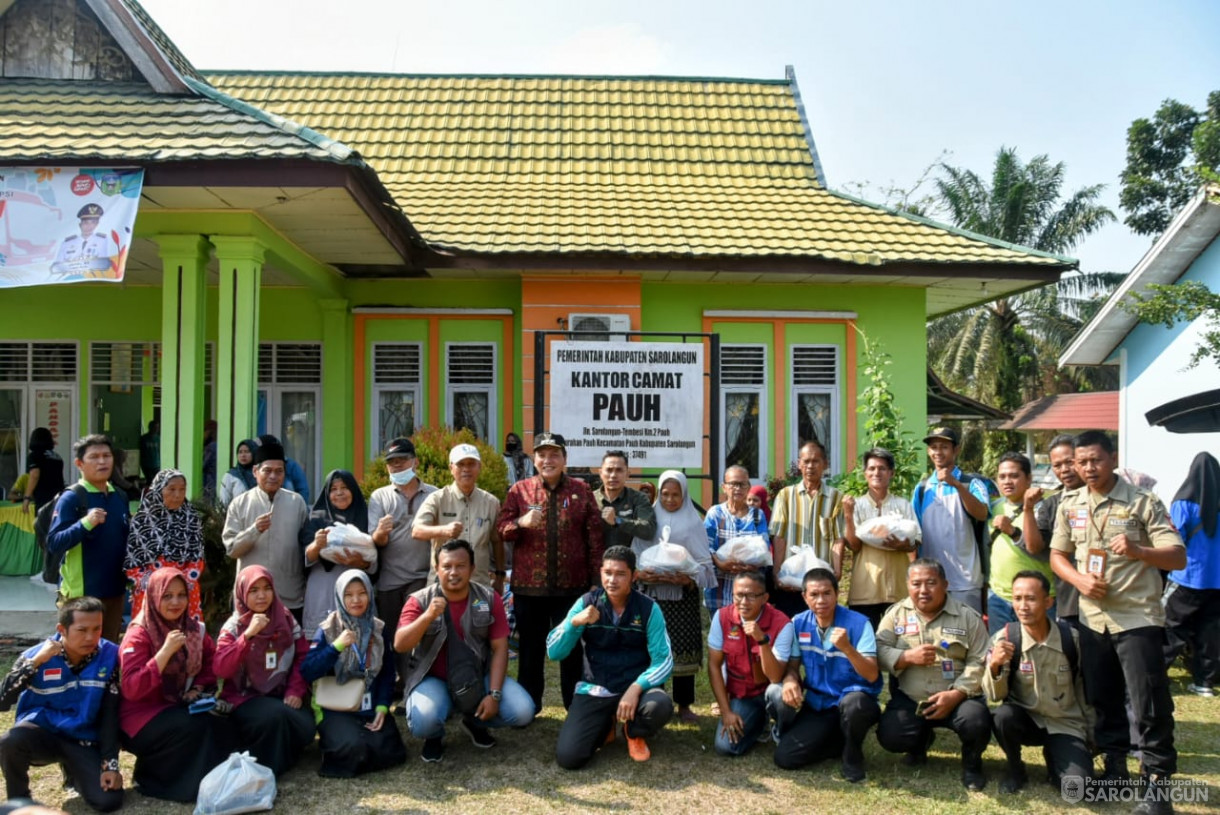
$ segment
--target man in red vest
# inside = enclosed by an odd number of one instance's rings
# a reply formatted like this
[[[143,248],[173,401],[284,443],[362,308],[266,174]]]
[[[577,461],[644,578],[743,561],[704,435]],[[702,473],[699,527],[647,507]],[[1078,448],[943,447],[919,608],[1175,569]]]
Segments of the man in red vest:
[[[718,754],[729,756],[742,756],[763,734],[768,723],[779,716],[794,717],[796,712],[782,703],[780,684],[792,651],[793,631],[789,618],[770,604],[764,576],[757,572],[737,573],[733,583],[732,604],[714,612],[708,636],[710,685],[719,706],[721,721],[716,733],[714,745]]]

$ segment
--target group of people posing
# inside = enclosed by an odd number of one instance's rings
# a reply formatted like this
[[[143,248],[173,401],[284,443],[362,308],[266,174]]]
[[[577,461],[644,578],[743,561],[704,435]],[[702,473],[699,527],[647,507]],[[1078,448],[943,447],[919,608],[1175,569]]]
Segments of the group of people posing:
[[[1113,443],[1101,432],[1056,439],[1049,452],[1062,488],[1046,495],[1032,485],[1028,458],[1006,453],[995,476],[1002,497],[992,502],[986,480],[961,473],[955,430],[937,427],[925,440],[934,470],[909,499],[889,493],[895,459],[881,448],[863,454],[867,494],[847,497],[825,482],[826,452],[815,440],[799,449],[800,481],[768,500],[739,465],[725,470],[722,502],[702,513],[679,471],[661,473],[652,500],[630,486],[627,454],[606,452],[597,490],[566,473],[566,440],[548,432],[534,438],[533,474],[515,482],[502,502],[476,485],[483,464],[477,447],[459,444],[449,454],[453,483],[439,489],[419,481],[412,441],[395,438],[384,452],[391,483],[364,499],[352,474],[331,472],[310,512],[301,496],[285,488],[284,450],[273,442],[259,445],[249,466],[256,485],[230,498],[222,540],[238,568],[231,616],[213,642],[197,613],[201,562],[181,472],[161,470],[133,519],[106,486],[113,455],[105,436],[86,437],[74,450],[82,489],[61,494],[48,542],[65,556],[56,636],[24,653],[0,688],[0,710],[17,704],[17,725],[0,740],[0,760],[10,797],[28,795],[28,767],[57,762],[90,806],[108,811],[123,801],[118,746],[136,754],[134,781],[146,795],[193,801],[201,778],[233,749],[245,749],[278,774],[292,767],[317,734],[323,776],[346,777],[402,764],[408,753],[389,711],[396,702],[425,762],[442,761],[447,722],[455,720],[477,748],[495,747],[494,728],[528,726],[543,707],[546,659],[559,661],[560,698],[567,712],[555,750],[559,766],[577,770],[621,737],[632,760],[649,760],[649,740],[673,718],[695,722],[695,677],[706,659],[716,725],[715,752],[732,757],[773,739],[776,765],[791,769],[833,757],[851,783],[865,779],[864,738],[875,725],[879,744],[913,766],[924,763],[937,729],[951,729],[961,742],[962,785],[984,789],[982,755],[994,733],[1009,762],[1000,788],[1013,793],[1028,783],[1021,746],[1042,745],[1050,779],[1093,776],[1093,748],[1103,755],[1105,782],[1126,780],[1128,750],[1139,749],[1145,786],[1139,812],[1171,812],[1166,786],[1176,767],[1167,663],[1181,646],[1166,639],[1160,570],[1191,593],[1220,567],[1192,542],[1216,537],[1216,492],[1179,494],[1192,558],[1157,497],[1118,478]],[[660,542],[685,548],[692,567],[679,571],[636,566]],[[504,601],[509,554],[519,656],[516,680],[508,676],[510,624]],[[743,535],[764,540],[772,567],[729,557]],[[782,564],[799,551],[817,556],[797,585],[776,579]],[[1196,636],[1197,684],[1214,682],[1216,655]],[[368,534],[370,552],[332,546],[341,524]],[[116,647],[127,578],[133,581],[133,619]],[[892,519],[903,534],[876,535],[876,519]],[[850,588],[841,606],[839,582],[849,563]],[[883,674],[889,674],[889,699],[881,709]]]

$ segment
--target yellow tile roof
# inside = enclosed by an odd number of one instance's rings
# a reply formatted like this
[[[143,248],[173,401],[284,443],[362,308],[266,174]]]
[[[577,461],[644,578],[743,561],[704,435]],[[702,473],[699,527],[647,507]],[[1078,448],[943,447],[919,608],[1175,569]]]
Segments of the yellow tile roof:
[[[209,95],[189,96],[158,94],[143,82],[118,83],[112,82],[7,78],[0,82],[0,161],[175,161],[199,159],[229,159],[298,158],[355,163],[349,148],[253,109],[237,100],[228,100],[205,84],[188,79]]]
[[[607,253],[693,257],[804,256],[872,266],[893,263],[954,263],[1029,264],[1061,268],[1073,263],[885,210],[825,189],[820,183],[793,86],[788,81],[657,78],[419,76],[351,74],[203,72],[216,88],[262,109],[303,124],[358,150],[431,246],[449,251],[483,253]]]

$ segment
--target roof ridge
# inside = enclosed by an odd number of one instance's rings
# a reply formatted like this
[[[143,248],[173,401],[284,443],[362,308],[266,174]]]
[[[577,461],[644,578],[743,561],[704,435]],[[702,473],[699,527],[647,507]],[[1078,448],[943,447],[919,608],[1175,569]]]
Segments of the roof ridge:
[[[183,77],[186,84],[197,93],[235,111],[249,116],[291,135],[296,136],[325,151],[339,161],[363,165],[367,165],[354,148],[287,118],[262,110],[249,103],[231,96],[215,88],[206,82],[189,77]]]
[[[1035,256],[1042,257],[1077,266],[1079,262],[1076,258],[1056,254],[1009,242],[943,222],[921,215],[886,205],[872,202],[840,190],[826,188],[826,192],[834,196],[845,199],[854,203],[876,209],[931,227],[948,231],[963,237],[983,242],[996,247]]]
[[[772,79],[733,77],[665,75],[557,74],[469,73],[416,73],[336,70],[308,70],[304,71],[243,69],[199,69],[200,74],[233,76],[242,75],[273,76],[316,76],[337,77],[341,76],[416,79],[492,79],[515,80],[581,80],[628,81],[714,82],[744,84],[756,84],[781,86],[790,84],[788,78]]]

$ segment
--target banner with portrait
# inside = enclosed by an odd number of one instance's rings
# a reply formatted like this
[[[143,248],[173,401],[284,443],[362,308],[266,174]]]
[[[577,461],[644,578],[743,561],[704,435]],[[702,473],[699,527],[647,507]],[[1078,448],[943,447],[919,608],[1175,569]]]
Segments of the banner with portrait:
[[[96,281],[122,282],[142,188],[143,170],[138,168],[0,167],[0,288]]]

